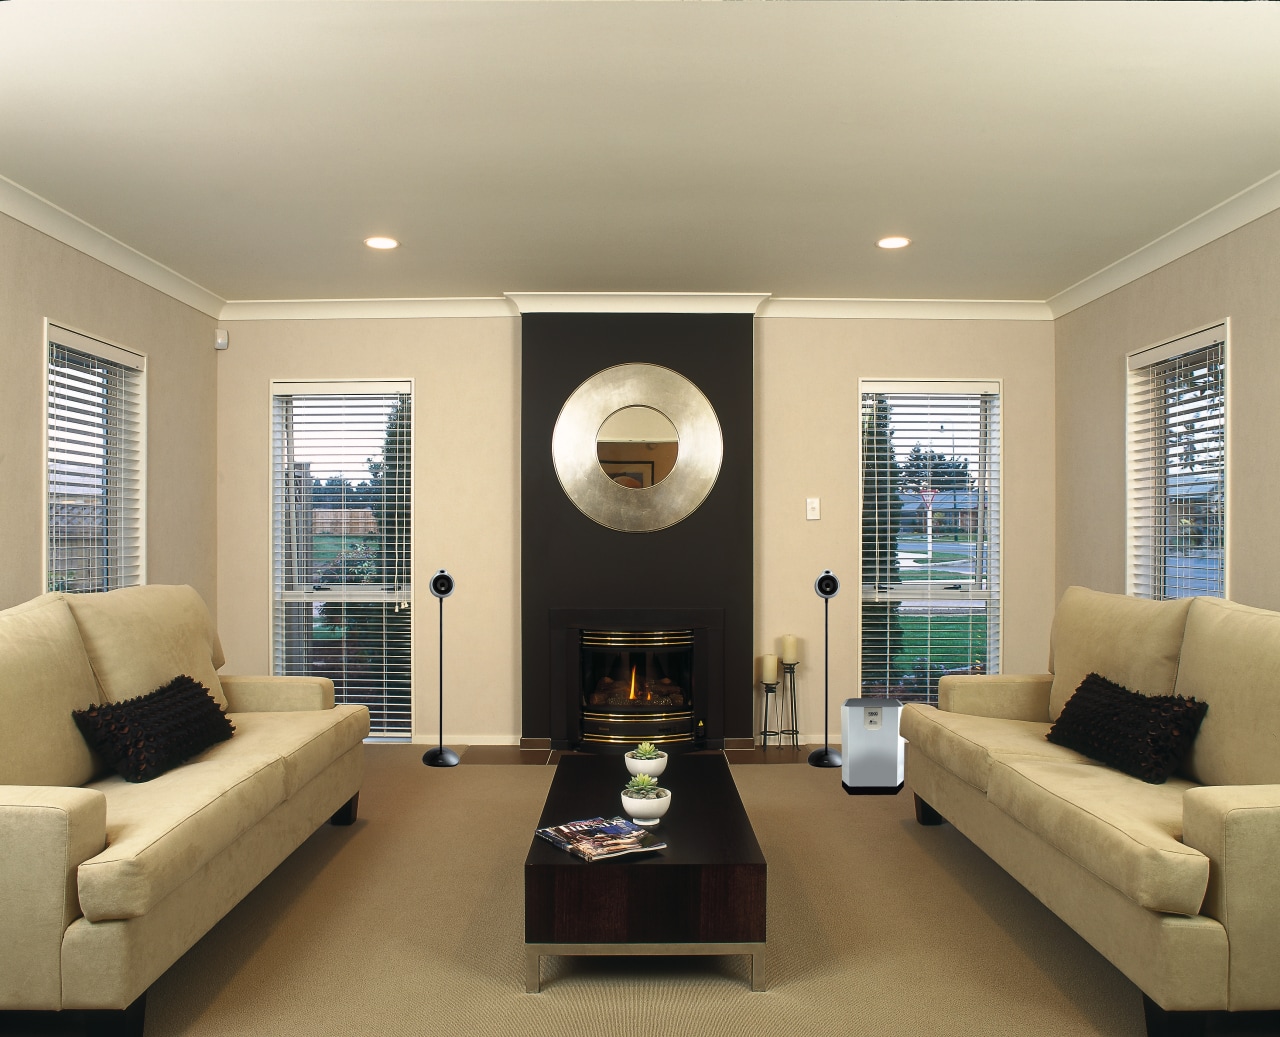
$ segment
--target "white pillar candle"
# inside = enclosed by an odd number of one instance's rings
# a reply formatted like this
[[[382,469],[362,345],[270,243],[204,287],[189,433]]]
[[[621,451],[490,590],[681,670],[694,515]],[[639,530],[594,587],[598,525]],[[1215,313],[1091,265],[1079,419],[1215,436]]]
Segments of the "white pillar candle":
[[[777,669],[778,659],[776,655],[771,654],[767,654],[762,657],[761,666],[761,683],[772,684],[778,683],[777,674]]]
[[[782,662],[789,664],[793,664],[798,662],[798,654],[797,639],[795,635],[787,634],[782,636]]]

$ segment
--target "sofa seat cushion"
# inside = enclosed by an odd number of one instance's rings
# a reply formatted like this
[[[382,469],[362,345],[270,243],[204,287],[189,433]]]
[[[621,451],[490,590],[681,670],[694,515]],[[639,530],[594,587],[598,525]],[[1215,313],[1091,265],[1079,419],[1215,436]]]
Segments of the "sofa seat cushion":
[[[988,801],[1140,906],[1154,911],[1192,916],[1198,914],[1208,885],[1209,858],[1182,842],[1182,794],[1195,784],[1177,777],[1157,786],[1096,764],[1076,764],[1044,759],[1004,757],[992,764],[988,790]]]
[[[285,796],[291,797],[338,758],[368,736],[370,714],[364,706],[338,705],[330,709],[301,711],[236,713],[228,715],[236,729],[235,737],[239,750],[259,755],[275,754],[282,758],[285,769]]]
[[[921,752],[979,791],[987,792],[992,761],[1008,755],[1034,757],[1078,763],[1089,762],[1081,754],[1045,740],[1051,724],[1028,721],[1018,721],[947,712],[918,704],[909,704],[901,711],[900,730],[915,751]]]
[[[79,866],[77,877],[80,906],[87,920],[123,919],[142,915],[286,799],[286,765],[278,753],[244,751],[236,736],[207,750],[189,762],[144,784],[129,783],[117,775],[92,784],[106,795],[107,848]]]

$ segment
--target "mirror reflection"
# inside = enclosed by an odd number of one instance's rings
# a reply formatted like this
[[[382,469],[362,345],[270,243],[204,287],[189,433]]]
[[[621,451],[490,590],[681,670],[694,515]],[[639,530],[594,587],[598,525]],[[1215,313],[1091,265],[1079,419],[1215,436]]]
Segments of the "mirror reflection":
[[[596,452],[601,468],[616,484],[632,489],[643,489],[658,484],[670,474],[677,460],[679,447],[677,429],[664,413],[652,407],[637,405],[623,408],[610,415],[601,425],[596,438]]]

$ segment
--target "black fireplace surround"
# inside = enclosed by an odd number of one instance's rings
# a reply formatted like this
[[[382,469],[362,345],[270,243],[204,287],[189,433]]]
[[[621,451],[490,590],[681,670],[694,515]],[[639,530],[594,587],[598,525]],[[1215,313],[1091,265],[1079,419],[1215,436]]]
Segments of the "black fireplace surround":
[[[521,518],[522,536],[522,744],[602,752],[629,749],[632,732],[653,731],[669,750],[753,743],[753,318],[748,314],[528,314],[522,319]],[[609,529],[584,516],[562,491],[551,459],[551,436],[563,403],[584,380],[604,369],[622,363],[653,363],[675,370],[698,386],[715,410],[724,437],[724,457],[717,481],[703,504],[682,522],[658,532],[634,533]],[[636,663],[639,683],[648,659],[651,706],[618,703],[616,673],[604,674],[596,646],[583,649],[584,632],[687,632],[690,645],[687,677],[679,660],[628,646],[628,671]]]

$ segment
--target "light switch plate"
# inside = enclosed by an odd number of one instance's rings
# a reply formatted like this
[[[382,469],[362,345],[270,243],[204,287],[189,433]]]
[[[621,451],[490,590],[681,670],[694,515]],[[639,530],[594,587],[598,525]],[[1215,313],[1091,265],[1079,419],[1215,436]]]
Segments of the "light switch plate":
[[[806,498],[806,518],[809,520],[816,520],[820,519],[820,499],[816,497]]]

